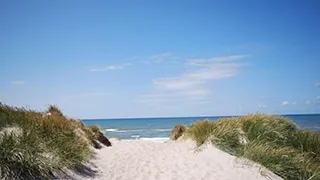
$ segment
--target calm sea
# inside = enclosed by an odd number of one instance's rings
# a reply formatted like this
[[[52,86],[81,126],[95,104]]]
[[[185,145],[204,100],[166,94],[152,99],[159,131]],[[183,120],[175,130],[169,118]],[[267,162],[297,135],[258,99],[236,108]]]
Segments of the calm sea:
[[[124,140],[132,140],[137,139],[157,141],[163,141],[169,139],[172,128],[176,125],[180,123],[188,126],[198,120],[203,120],[201,119],[207,118],[210,120],[216,120],[222,117],[215,116],[213,117],[189,117],[155,118],[151,118],[113,119],[89,119],[83,120],[84,124],[88,125],[92,125],[96,124],[100,126],[107,137],[118,137]],[[310,129],[314,131],[320,131],[320,114],[311,115],[284,115],[297,124],[301,129]]]

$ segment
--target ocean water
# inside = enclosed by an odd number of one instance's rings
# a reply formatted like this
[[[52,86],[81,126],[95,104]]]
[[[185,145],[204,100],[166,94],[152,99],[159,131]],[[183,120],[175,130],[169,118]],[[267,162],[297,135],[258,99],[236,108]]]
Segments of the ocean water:
[[[122,119],[89,119],[81,120],[87,125],[99,125],[102,129],[103,133],[108,137],[118,137],[123,140],[132,140],[137,139],[157,141],[164,141],[168,139],[172,130],[174,126],[180,123],[188,126],[198,120],[203,120],[201,119],[207,118],[214,121],[222,117],[218,116],[212,117],[188,117],[148,118],[136,118],[128,119],[130,118]],[[312,114],[308,115],[283,115],[297,124],[300,129],[309,129],[315,131],[320,131],[320,114]]]

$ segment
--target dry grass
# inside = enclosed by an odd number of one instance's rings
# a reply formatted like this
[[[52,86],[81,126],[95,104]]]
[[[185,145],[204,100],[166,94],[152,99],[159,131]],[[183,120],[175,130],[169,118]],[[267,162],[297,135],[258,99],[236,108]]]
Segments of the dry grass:
[[[65,117],[58,108],[54,106],[50,106],[47,112],[52,114],[44,116],[45,113],[30,110],[22,108],[16,108],[4,105],[0,105],[0,132],[1,130],[0,139],[0,179],[45,179],[52,178],[52,172],[57,171],[62,171],[63,168],[75,169],[88,160],[92,153],[89,148],[89,144],[84,141],[75,133],[75,129],[81,126],[82,129],[86,128],[80,122],[71,120]],[[18,128],[21,133],[11,132],[4,131],[11,127]]]
[[[173,129],[171,133],[170,139],[172,140],[176,140],[180,137],[181,137],[184,132],[185,132],[186,128],[184,125],[180,124],[176,125]]]
[[[100,131],[100,127],[97,125],[90,125],[92,126],[88,126],[91,128],[92,132],[96,133]]]
[[[262,114],[252,114],[247,116],[230,118],[225,118],[214,121],[204,120],[195,122],[185,131],[185,135],[196,141],[198,147],[207,141],[211,141],[218,147],[234,155],[241,157],[245,157],[259,163],[285,179],[292,180],[313,180],[320,179],[320,134],[315,132],[298,130],[296,125],[288,119],[280,116],[274,116]]]

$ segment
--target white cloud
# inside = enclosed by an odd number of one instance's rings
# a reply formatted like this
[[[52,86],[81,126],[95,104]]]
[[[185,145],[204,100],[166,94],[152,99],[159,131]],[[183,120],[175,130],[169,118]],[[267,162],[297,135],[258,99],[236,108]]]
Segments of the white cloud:
[[[251,56],[247,54],[243,54],[241,55],[224,56],[222,57],[216,57],[204,59],[193,59],[188,61],[187,64],[187,65],[200,66],[205,66],[209,64],[223,62],[221,63],[228,61],[232,61],[245,58]]]
[[[182,104],[186,103],[199,104],[204,104],[209,103],[208,99],[210,99],[211,91],[210,87],[208,87],[208,84],[216,80],[233,77],[239,74],[239,68],[245,65],[240,62],[234,62],[235,60],[239,60],[249,56],[250,55],[236,55],[232,56],[218,57],[206,59],[198,59],[188,60],[186,63],[187,67],[191,69],[184,72],[179,75],[171,77],[157,78],[152,80],[152,84],[155,89],[155,91],[148,94],[140,95],[138,102],[143,103],[153,104],[153,105],[161,103],[174,103],[176,102]],[[164,54],[160,57],[166,57],[171,54]],[[159,58],[155,56],[152,58]]]
[[[287,101],[283,101],[281,104],[284,106],[289,105],[289,102]]]
[[[16,85],[22,85],[26,83],[25,81],[12,81],[11,84]]]
[[[259,104],[258,107],[261,108],[266,108],[267,106],[263,104]]]
[[[107,71],[118,70],[123,69],[127,66],[129,66],[132,64],[130,63],[122,63],[124,64],[114,65],[109,65],[104,67],[98,68],[94,68],[88,69],[92,72],[98,72]]]
[[[305,102],[307,105],[311,103],[310,101],[307,101]]]
[[[292,102],[292,105],[296,105],[298,103],[296,102]]]
[[[164,53],[152,55],[146,58],[147,60],[142,61],[140,62],[146,64],[150,64],[157,63],[155,64],[164,63],[174,63],[177,58],[178,60],[178,57],[174,56],[170,53],[166,52],[167,53]]]
[[[194,102],[194,104],[209,104],[213,102],[210,101],[198,101]]]
[[[182,77],[176,77],[172,78],[164,78],[154,79],[152,82],[155,87],[162,90],[178,90],[189,89],[199,85],[203,83],[203,81],[195,80],[190,79]]]
[[[320,87],[320,82],[316,82],[315,85],[316,87]]]
[[[186,62],[187,67],[191,69],[184,72],[179,75],[171,77],[159,78],[152,80],[152,84],[156,91],[156,92],[148,94],[143,95],[139,97],[140,101],[144,103],[167,102],[171,102],[180,101],[178,102],[192,101],[192,103],[199,103],[204,101],[208,99],[211,94],[211,90],[207,85],[211,82],[217,80],[225,78],[229,78],[238,75],[239,68],[243,66],[244,64],[240,62],[233,62],[236,60],[242,59],[250,55],[234,55],[236,56],[216,57],[217,58],[204,59],[190,60]],[[169,56],[166,54],[162,56]]]
[[[320,97],[319,95],[316,99],[320,101]]]
[[[189,88],[196,88],[209,82],[209,81],[236,76],[240,67],[245,65],[241,63],[229,62],[231,61],[244,58],[249,55],[238,55],[236,56],[230,56],[214,58],[210,58],[210,60],[206,60],[202,59],[200,64],[199,59],[195,61],[196,60],[191,60],[187,62],[187,65],[192,66],[201,66],[198,70],[188,71],[179,76],[167,78],[161,78],[152,80],[154,86],[160,89],[169,90],[179,90]],[[221,60],[225,60],[227,62],[222,62]],[[212,59],[216,59],[216,61],[212,61]]]
[[[162,59],[166,58],[171,57],[171,53],[166,52],[166,53],[157,54],[149,56],[150,59]]]

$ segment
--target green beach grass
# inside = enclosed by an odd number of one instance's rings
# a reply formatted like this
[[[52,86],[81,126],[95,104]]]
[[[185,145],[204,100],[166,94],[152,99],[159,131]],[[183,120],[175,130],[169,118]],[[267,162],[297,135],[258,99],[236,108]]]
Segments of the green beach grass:
[[[315,132],[304,130],[298,130],[296,125],[288,119],[280,116],[275,116],[263,114],[252,114],[243,117],[223,118],[216,121],[210,121],[207,119],[195,122],[188,128],[184,131],[184,136],[192,139],[196,141],[197,146],[200,146],[204,143],[209,141],[219,148],[233,155],[246,158],[259,163],[276,174],[287,180],[320,180],[320,136],[319,132]]]
[[[50,106],[46,112],[39,112],[23,108],[17,108],[4,105],[0,105],[0,179],[50,179],[54,177],[54,173],[64,173],[64,169],[77,169],[84,163],[88,161],[92,154],[92,152],[89,147],[97,143],[93,137],[93,130],[97,131],[100,129],[84,126],[81,120],[70,119],[64,116],[62,112],[55,106]]]

